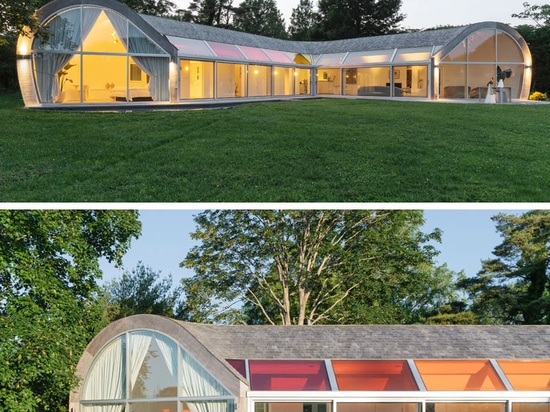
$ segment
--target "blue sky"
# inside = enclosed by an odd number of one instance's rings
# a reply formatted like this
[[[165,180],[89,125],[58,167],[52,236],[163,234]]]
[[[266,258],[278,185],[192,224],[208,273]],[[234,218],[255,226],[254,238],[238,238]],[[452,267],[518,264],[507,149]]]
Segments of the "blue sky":
[[[475,204],[457,207],[447,206],[443,209],[433,209],[425,211],[426,224],[423,229],[426,233],[437,227],[443,231],[442,243],[435,246],[441,251],[437,259],[438,264],[447,263],[450,269],[458,272],[462,270],[469,276],[475,275],[481,267],[481,260],[490,258],[492,249],[502,241],[491,218],[499,212],[519,214],[526,210],[527,205],[508,206],[503,208],[484,206],[477,209]],[[194,244],[189,235],[196,228],[192,217],[199,213],[200,209],[140,209],[140,219],[142,223],[142,237],[133,241],[131,249],[124,259],[125,270],[132,270],[140,261],[155,271],[160,271],[163,276],[171,274],[175,283],[184,277],[192,275],[193,271],[180,268],[179,264]],[[124,273],[103,262],[104,280],[120,277]],[[386,204],[374,207],[385,208]],[[409,209],[415,205],[404,205]],[[244,207],[255,207],[246,205]]]

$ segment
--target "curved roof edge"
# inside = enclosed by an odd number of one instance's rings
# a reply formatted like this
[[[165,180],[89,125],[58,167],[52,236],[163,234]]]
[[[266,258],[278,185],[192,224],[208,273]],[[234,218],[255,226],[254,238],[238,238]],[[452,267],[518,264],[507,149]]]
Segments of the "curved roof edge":
[[[213,376],[233,394],[237,397],[242,396],[242,384],[248,386],[247,380],[224,359],[219,357],[199,341],[183,327],[181,323],[170,318],[154,315],[135,315],[118,320],[108,325],[97,334],[88,345],[78,362],[76,375],[83,379],[91,366],[95,357],[108,342],[125,333],[137,330],[147,330],[161,333],[172,339],[196,360]],[[73,393],[72,401],[80,401],[73,398],[79,391]]]
[[[517,30],[507,24],[496,22],[491,22],[487,21],[464,26],[462,31],[451,41],[445,44],[443,48],[435,55],[436,62],[445,56],[461,43],[466,38],[477,31],[487,29],[497,29],[510,35],[519,45],[524,55],[524,60],[530,64],[531,64],[532,58],[529,48],[525,40]]]
[[[165,37],[157,30],[148,23],[137,13],[124,4],[120,2],[112,0],[54,0],[39,9],[37,13],[40,24],[48,20],[61,10],[76,6],[85,5],[89,5],[101,7],[107,7],[117,12],[127,18],[169,54],[174,60],[177,56],[177,48]]]

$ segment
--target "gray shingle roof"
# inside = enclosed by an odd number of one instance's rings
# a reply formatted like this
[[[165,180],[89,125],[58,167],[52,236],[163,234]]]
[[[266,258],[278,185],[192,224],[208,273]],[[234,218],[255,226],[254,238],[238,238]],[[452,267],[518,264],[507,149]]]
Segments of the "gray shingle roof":
[[[311,42],[300,42],[283,40],[225,29],[147,15],[141,15],[141,17],[163,35],[203,40],[284,51],[314,54],[377,50],[384,50],[398,48],[406,48],[425,47],[445,45],[461,33],[466,27],[387,35],[333,41]]]
[[[220,359],[550,359],[550,326],[441,326],[409,325],[313,326],[245,326],[211,325],[177,322]]]

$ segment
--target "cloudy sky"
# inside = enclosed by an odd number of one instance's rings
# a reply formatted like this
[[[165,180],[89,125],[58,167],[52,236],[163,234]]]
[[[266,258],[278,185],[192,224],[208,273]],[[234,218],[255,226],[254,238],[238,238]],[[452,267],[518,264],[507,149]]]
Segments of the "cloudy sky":
[[[404,0],[401,11],[408,16],[403,23],[403,27],[417,29],[434,27],[444,25],[462,25],[484,21],[496,21],[516,25],[526,23],[525,21],[514,19],[510,15],[523,11],[523,0]],[[277,6],[288,22],[293,9],[297,6],[300,0],[276,0]],[[179,7],[187,8],[190,0],[173,0]],[[243,0],[233,0],[235,4],[239,4]],[[535,0],[531,4],[541,4]],[[318,0],[314,0],[315,5]]]

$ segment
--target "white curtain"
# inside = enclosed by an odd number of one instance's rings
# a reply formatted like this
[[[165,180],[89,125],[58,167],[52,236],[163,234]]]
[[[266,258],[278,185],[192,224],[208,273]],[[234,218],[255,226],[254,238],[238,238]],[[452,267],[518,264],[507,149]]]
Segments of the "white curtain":
[[[83,41],[90,32],[102,9],[94,8],[87,8],[81,19],[81,14],[80,9],[76,9],[66,12],[52,20],[48,25],[50,35],[49,39],[45,42],[40,38],[35,39],[33,48],[44,51],[35,53],[34,60],[40,98],[43,103],[52,103],[60,91],[60,87],[57,74],[72,58],[76,49],[81,48]],[[50,51],[57,51],[55,54]]]
[[[185,351],[182,348],[181,353],[182,364],[180,366],[180,377],[182,384],[182,392],[181,396],[189,397],[216,396],[222,396],[230,394],[195,360]],[[192,412],[225,412],[227,409],[227,402],[203,401],[205,402],[188,402],[188,406]]]
[[[172,377],[175,378],[175,373],[174,373],[177,362],[177,353],[176,346],[172,340],[168,338],[163,335],[156,334],[155,337],[156,342],[160,350],[166,365]]]
[[[133,56],[133,58],[142,70],[146,72],[150,77],[148,88],[152,98],[156,101],[165,101],[169,100],[169,59],[162,57],[151,57]]]
[[[144,360],[148,352],[152,338],[152,332],[138,332],[136,333],[131,333],[130,336],[130,391],[132,391],[139,375],[140,370]]]
[[[120,337],[106,346],[96,358],[92,367],[86,378],[83,394],[83,400],[109,400],[124,399],[125,380],[124,353],[123,337]],[[102,412],[115,412],[120,411],[121,405],[104,405],[100,407]],[[92,411],[97,410],[91,405]]]
[[[165,101],[169,100],[169,59],[162,57],[146,57],[133,55],[132,57],[140,68],[149,75],[150,79],[148,86],[149,91],[154,101]],[[145,37],[131,23],[129,30],[127,20],[121,17],[116,13],[107,10],[106,14],[116,31],[118,36],[130,54],[155,54],[164,53],[161,49]],[[127,35],[130,30],[131,36]]]

